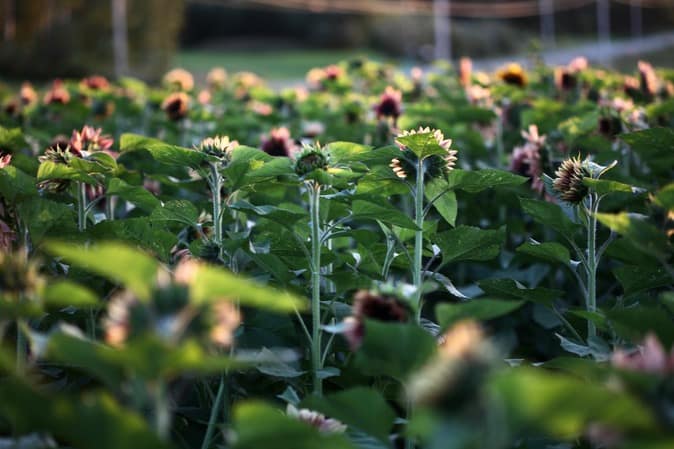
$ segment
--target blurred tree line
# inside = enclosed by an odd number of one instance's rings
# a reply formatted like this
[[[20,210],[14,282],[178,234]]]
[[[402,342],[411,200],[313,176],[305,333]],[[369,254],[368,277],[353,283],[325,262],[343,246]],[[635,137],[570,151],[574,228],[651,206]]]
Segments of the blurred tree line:
[[[77,76],[94,73],[113,75],[112,21],[111,0],[0,0],[1,33],[0,52],[0,71],[5,77],[18,78],[50,78],[58,76]],[[184,0],[126,0],[130,74],[148,79],[156,79],[164,72],[176,47],[184,13]]]

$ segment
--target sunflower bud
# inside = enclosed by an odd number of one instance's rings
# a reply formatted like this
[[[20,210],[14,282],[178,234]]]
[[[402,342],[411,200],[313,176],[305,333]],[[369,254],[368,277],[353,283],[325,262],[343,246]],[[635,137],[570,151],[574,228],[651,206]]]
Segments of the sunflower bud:
[[[290,132],[286,127],[273,128],[269,133],[269,135],[263,137],[261,149],[271,156],[285,156],[290,157],[296,151],[297,147],[294,141],[291,137]]]
[[[352,350],[356,350],[361,345],[365,332],[365,319],[387,322],[399,322],[403,323],[408,321],[410,317],[410,311],[406,304],[394,296],[387,296],[366,290],[360,290],[355,294],[352,310],[353,315],[344,321],[345,327],[343,334]]]
[[[455,168],[457,157],[457,150],[451,149],[452,139],[445,139],[443,133],[439,130],[433,130],[427,127],[425,128],[420,127],[418,130],[406,130],[396,138],[412,136],[419,134],[429,134],[444,151],[444,154],[434,154],[427,156],[423,159],[423,166],[427,181],[439,176],[444,176]],[[401,156],[392,159],[389,165],[396,176],[400,178],[404,179],[411,175],[416,175],[418,159],[412,148],[409,148],[404,144],[397,140],[396,141],[402,152]]]
[[[296,158],[294,168],[295,172],[298,176],[302,177],[316,170],[325,170],[328,168],[329,160],[329,155],[321,147],[307,146]]]
[[[161,106],[162,110],[164,110],[168,118],[173,121],[179,121],[187,116],[189,104],[189,96],[183,92],[176,92],[166,97]]]
[[[580,158],[572,158],[564,161],[555,173],[556,177],[553,182],[553,188],[560,196],[564,201],[575,204],[580,203],[588,193],[588,189],[583,182],[583,178],[591,176],[590,172],[584,166]]]

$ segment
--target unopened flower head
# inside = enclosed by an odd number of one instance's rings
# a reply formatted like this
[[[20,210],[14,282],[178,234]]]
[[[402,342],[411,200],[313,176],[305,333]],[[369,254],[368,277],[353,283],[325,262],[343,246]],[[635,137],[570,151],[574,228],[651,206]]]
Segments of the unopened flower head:
[[[522,136],[525,140],[525,144],[514,149],[511,158],[510,171],[530,178],[532,189],[541,194],[545,188],[541,177],[543,173],[541,158],[541,151],[545,143],[546,136],[539,134],[538,129],[536,125],[530,125],[528,132],[522,130]]]
[[[403,323],[408,321],[411,315],[409,307],[397,297],[367,290],[359,290],[354,297],[354,302],[352,308],[352,316],[345,319],[343,335],[349,344],[350,348],[354,351],[360,347],[365,333],[365,320],[374,320],[386,322],[399,322]]]
[[[294,170],[297,175],[301,177],[306,175],[316,170],[327,170],[329,163],[329,155],[324,149],[317,145],[315,146],[306,146],[295,158]]]
[[[87,77],[81,80],[80,85],[82,88],[95,91],[108,89],[110,85],[109,81],[104,76],[98,75],[92,75],[94,76]]]
[[[588,187],[584,185],[583,181],[585,177],[590,177],[590,173],[579,157],[565,160],[555,173],[555,178],[553,182],[553,189],[560,195],[561,199],[567,202],[575,204],[582,202],[589,192]]]

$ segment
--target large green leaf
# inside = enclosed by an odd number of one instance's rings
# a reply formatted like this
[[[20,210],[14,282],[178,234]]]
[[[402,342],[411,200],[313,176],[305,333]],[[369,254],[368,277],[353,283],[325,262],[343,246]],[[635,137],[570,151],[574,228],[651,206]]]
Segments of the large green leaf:
[[[137,186],[131,185],[118,178],[113,178],[108,181],[106,188],[106,195],[115,195],[137,206],[147,212],[151,212],[156,208],[160,206],[161,202],[155,196],[142,186]]]
[[[599,385],[589,383],[577,378],[559,374],[552,374],[541,369],[525,368],[518,368],[502,372],[491,379],[489,388],[500,399],[503,415],[518,434],[526,432],[543,433],[566,440],[576,439],[593,423],[599,423],[625,432],[638,431],[657,431],[656,421],[650,410],[628,394]]]
[[[196,225],[199,215],[199,211],[192,202],[185,200],[174,200],[158,206],[152,211],[151,220],[164,221],[175,221],[190,226]]]
[[[554,300],[564,295],[564,291],[560,290],[555,290],[542,287],[531,288],[527,288],[515,280],[509,279],[491,279],[478,281],[478,286],[489,295],[495,297],[502,296],[506,298],[522,299],[547,305],[551,305]]]
[[[377,220],[388,224],[392,224],[409,229],[418,229],[414,221],[402,213],[391,204],[387,202],[376,203],[371,201],[359,200],[355,200],[352,205],[353,219],[368,219]]]
[[[447,303],[439,304],[436,308],[436,314],[438,321],[442,328],[448,328],[453,324],[463,319],[484,320],[490,320],[507,314],[521,307],[525,302],[521,300],[500,300],[484,298],[482,299],[475,299],[458,303]]]
[[[197,167],[205,160],[205,156],[201,153],[190,149],[168,144],[158,139],[134,134],[123,134],[120,139],[120,151],[123,153],[133,151],[146,151],[159,163],[181,167]]]
[[[306,309],[307,301],[290,293],[264,286],[236,275],[222,268],[206,265],[200,265],[197,269],[190,287],[190,294],[193,301],[204,302],[222,299],[228,299],[232,301],[238,301],[242,304],[271,310],[279,312],[289,312]]]
[[[19,199],[37,195],[36,179],[17,168],[11,165],[10,165],[0,169],[0,194],[9,201],[15,201]]]
[[[70,306],[77,307],[95,307],[99,305],[99,300],[96,294],[88,288],[73,282],[66,280],[59,280],[51,282],[45,290],[43,295],[45,304],[56,307],[66,307]]]
[[[674,165],[674,130],[670,128],[659,127],[657,128],[651,128],[630,133],[620,135],[619,138],[630,145],[631,149],[638,154],[643,161],[656,173],[661,174],[671,174],[671,169]]]
[[[89,247],[62,242],[52,242],[47,245],[48,252],[61,257],[68,263],[104,277],[115,282],[120,282],[135,293],[140,299],[149,299],[158,272],[158,264],[154,259],[142,252],[122,244],[110,242],[100,242]]]
[[[524,212],[532,216],[534,220],[556,231],[572,241],[576,232],[581,226],[574,223],[567,217],[559,206],[545,201],[524,198],[520,198],[520,203]]]
[[[433,155],[437,155],[442,156],[446,154],[446,150],[440,146],[437,140],[432,132],[422,132],[405,136],[400,136],[396,138],[396,141],[402,145],[410,149],[419,159],[423,159]]]
[[[456,195],[454,191],[449,189],[449,185],[443,178],[437,178],[432,180],[425,187],[424,191],[427,201],[434,201],[433,206],[437,211],[451,226],[455,226],[456,216],[457,218],[458,205]]]
[[[0,415],[11,423],[13,430],[19,434],[38,431],[48,433],[69,447],[81,449],[89,449],[95,447],[101,449],[145,449],[152,448],[156,449],[169,448],[167,444],[161,442],[150,430],[141,417],[132,411],[123,409],[111,396],[105,393],[88,392],[78,396],[48,395],[41,389],[35,389],[16,379],[6,378],[0,384]]]
[[[365,334],[362,345],[356,353],[356,364],[364,374],[375,376],[390,376],[400,380],[405,380],[409,374],[423,365],[434,352],[437,344],[433,336],[415,324],[389,323],[371,320],[365,323]]]
[[[269,405],[255,401],[239,402],[234,409],[234,419],[233,426],[236,433],[236,438],[232,447],[236,449],[327,449],[355,449],[344,435],[338,434],[321,434],[316,428],[284,414],[279,410]]]
[[[515,249],[519,253],[525,254],[551,262],[558,263],[568,266],[570,265],[570,253],[566,247],[556,242],[545,242],[541,243],[537,242],[527,242]]]
[[[362,387],[357,387],[331,394],[324,397],[310,396],[303,401],[300,406],[319,411],[325,415],[339,420],[351,427],[356,428],[378,438],[382,441],[387,442],[396,414],[379,392],[370,388]],[[362,406],[367,403],[367,407]]]
[[[472,193],[476,193],[490,188],[503,187],[513,187],[525,183],[527,178],[503,170],[493,169],[486,169],[466,171],[457,169],[449,173],[448,182],[451,187]]]
[[[664,232],[659,230],[647,221],[647,217],[638,215],[622,212],[617,214],[601,213],[596,214],[598,221],[617,233],[622,235],[634,243],[635,247],[646,253],[665,257],[668,248],[672,249]]]
[[[483,261],[492,259],[498,255],[501,247],[505,241],[505,226],[495,230],[484,230],[476,227],[466,226],[459,226],[456,228],[436,235],[435,239],[435,243],[440,247],[442,256],[442,265],[462,260]]]
[[[674,280],[664,268],[657,266],[648,266],[624,265],[614,269],[613,272],[616,277],[624,289],[624,294],[627,296],[657,288],[663,287],[672,284]]]

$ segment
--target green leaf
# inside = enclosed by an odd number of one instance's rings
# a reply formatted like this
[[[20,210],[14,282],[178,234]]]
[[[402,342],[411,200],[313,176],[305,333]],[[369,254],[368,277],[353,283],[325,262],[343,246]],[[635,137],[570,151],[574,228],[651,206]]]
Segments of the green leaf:
[[[655,196],[655,202],[660,206],[670,211],[674,210],[674,183],[670,183],[657,192]]]
[[[0,194],[9,201],[13,202],[19,199],[33,196],[37,196],[38,192],[36,186],[36,179],[13,166],[10,165],[0,169]]]
[[[654,332],[663,345],[667,348],[671,347],[674,342],[674,323],[669,314],[662,308],[644,306],[627,308],[607,310],[605,314],[610,321],[617,334],[623,337],[631,340],[635,343],[639,343],[649,332]]]
[[[291,312],[295,310],[304,310],[307,305],[307,301],[288,292],[281,291],[260,285],[252,281],[236,275],[221,268],[203,264],[198,267],[190,287],[190,293],[191,299],[198,303],[224,299],[234,301],[238,300],[243,305],[247,305],[279,312]]]
[[[504,415],[517,433],[526,432],[543,432],[551,436],[567,440],[572,440],[580,436],[586,429],[589,423],[601,423],[610,428],[618,428],[625,432],[635,431],[652,432],[657,431],[658,426],[650,410],[626,393],[600,385],[592,384],[577,378],[559,374],[552,374],[541,369],[527,368],[518,368],[500,372],[491,379],[489,389],[500,397]]]
[[[631,148],[655,173],[664,175],[671,174],[671,167],[674,166],[674,130],[670,128],[658,127],[660,128],[651,128],[630,133],[620,135],[619,138],[628,144]]]
[[[268,219],[287,227],[292,227],[292,225],[307,215],[305,211],[301,210],[293,210],[286,207],[267,205],[262,205],[260,206],[254,205],[244,200],[240,200],[230,205],[231,209],[242,211],[261,217]]]
[[[322,434],[315,428],[308,424],[286,415],[274,407],[258,401],[248,401],[235,404],[233,426],[237,436],[233,445],[233,449],[325,449],[355,449],[344,435],[338,434]]]
[[[454,191],[449,189],[449,185],[443,178],[437,178],[425,185],[424,191],[427,201],[431,201],[434,200],[433,206],[437,211],[451,226],[455,226],[456,216],[457,218],[458,205],[456,195]]]
[[[527,181],[527,178],[503,170],[493,169],[486,169],[465,171],[458,169],[454,169],[448,176],[448,184],[455,189],[459,189],[471,193],[476,193],[490,188],[503,187],[512,187],[520,185]]]
[[[170,258],[171,249],[177,244],[178,238],[176,234],[167,230],[165,222],[159,221],[153,221],[147,217],[139,217],[137,218],[129,218],[121,220],[105,220],[98,223],[90,229],[89,234],[92,238],[102,240],[114,240],[138,246],[138,247],[149,251],[163,261],[168,262]]]
[[[197,168],[206,158],[202,153],[189,149],[165,143],[158,139],[148,137],[134,134],[123,134],[120,139],[120,153],[135,151],[147,151],[152,157],[156,161],[163,164],[181,167],[190,167]]]
[[[498,255],[501,247],[505,241],[505,226],[495,230],[485,230],[475,227],[461,225],[456,228],[436,235],[436,243],[441,249],[443,266],[448,263],[462,260],[483,261],[492,259]]]
[[[157,207],[152,211],[151,220],[155,221],[174,221],[182,223],[189,226],[193,226],[197,223],[199,216],[199,210],[195,207],[193,203],[187,200],[173,200]]]
[[[362,200],[355,200],[352,205],[353,219],[370,219],[375,220],[409,229],[418,229],[413,220],[402,213],[388,202],[382,202],[378,203]]]
[[[332,418],[337,419],[352,428],[357,428],[387,443],[396,415],[385,399],[378,391],[364,387],[356,387],[322,397],[310,396],[300,403],[302,407],[318,411]],[[367,403],[367,407],[362,406]]]
[[[662,267],[654,266],[647,266],[626,265],[613,269],[614,274],[624,289],[624,294],[627,296],[657,288],[663,287],[672,284],[674,280]]]
[[[567,266],[570,266],[570,253],[566,247],[556,242],[546,242],[542,243],[536,242],[526,242],[517,248],[516,252],[524,254],[551,262],[556,263],[560,263]]]
[[[485,320],[490,320],[508,314],[522,306],[526,302],[522,301],[487,299],[474,299],[465,302],[455,303],[447,303],[439,304],[436,308],[436,316],[441,327],[445,329],[457,322],[464,319]]]
[[[57,307],[65,307],[70,306],[82,308],[87,307],[95,307],[99,305],[99,301],[97,295],[89,289],[76,283],[66,280],[60,280],[50,283],[43,294],[43,298],[46,304]]]
[[[97,184],[97,179],[89,174],[87,171],[77,169],[68,165],[49,161],[45,161],[40,164],[37,174],[37,182],[54,179],[65,179],[82,182],[89,184]]]
[[[37,246],[41,244],[44,239],[49,236],[61,237],[77,230],[76,223],[75,211],[70,207],[64,204],[46,199],[37,196],[24,199],[17,204],[17,209],[23,222],[27,224],[30,235],[33,245]]]
[[[551,305],[554,300],[564,295],[564,291],[545,288],[541,287],[531,288],[527,288],[515,280],[509,279],[491,279],[478,281],[478,286],[486,293],[491,296],[497,297],[501,296],[507,298],[522,299],[547,305]]]
[[[18,434],[34,431],[46,432],[68,447],[80,449],[87,449],[95,447],[101,449],[144,449],[153,448],[160,449],[169,447],[150,431],[142,417],[131,411],[123,408],[108,394],[91,392],[76,396],[57,395],[49,396],[43,390],[30,387],[18,379],[6,378],[0,385],[0,415],[11,422],[13,430]]]
[[[670,245],[665,233],[646,221],[647,217],[635,214],[631,214],[626,212],[622,212],[617,214],[599,213],[596,215],[599,222],[600,222],[615,232],[622,235],[633,243],[641,251],[663,257],[667,254],[667,250]]]
[[[147,212],[151,212],[156,208],[161,206],[161,202],[155,196],[142,186],[137,186],[131,185],[118,178],[113,178],[108,181],[106,188],[106,195],[115,195],[137,206],[141,209]]]
[[[632,195],[639,195],[645,193],[645,190],[634,186],[615,181],[600,179],[595,179],[586,177],[583,180],[584,185],[588,186],[600,195],[605,195],[611,193],[620,193]]]
[[[520,198],[520,204],[525,213],[530,215],[539,223],[549,227],[568,239],[573,240],[574,235],[581,226],[574,223],[567,217],[559,206],[545,201],[522,198]]]
[[[158,264],[155,260],[144,253],[123,244],[108,242],[100,242],[89,247],[81,246],[63,242],[52,242],[47,244],[47,250],[53,254],[61,257],[68,263],[106,278],[112,281],[121,283],[131,290],[141,299],[148,300],[154,285],[158,269]]]
[[[422,366],[436,350],[437,343],[432,335],[415,324],[389,323],[370,320],[365,323],[365,335],[361,346],[355,355],[355,363],[364,374],[374,376],[390,376],[402,381],[406,380],[409,374]]]

